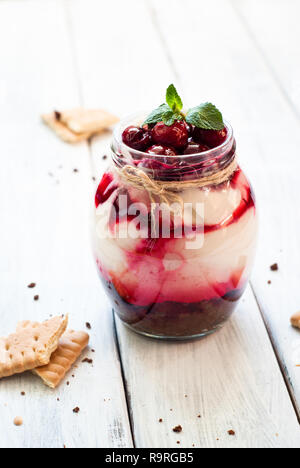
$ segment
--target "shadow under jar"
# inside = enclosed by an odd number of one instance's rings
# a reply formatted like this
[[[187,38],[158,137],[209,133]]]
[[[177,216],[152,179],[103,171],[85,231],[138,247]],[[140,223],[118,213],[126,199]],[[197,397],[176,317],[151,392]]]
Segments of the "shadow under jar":
[[[233,312],[247,285],[255,253],[257,230],[257,220],[254,196],[250,184],[236,161],[235,150],[236,146],[231,127],[226,123],[227,139],[221,146],[198,154],[178,156],[157,156],[133,150],[122,143],[122,131],[130,124],[136,124],[142,121],[140,117],[133,117],[119,124],[113,136],[111,165],[104,175],[97,190],[94,235],[94,252],[100,277],[116,312],[122,321],[135,332],[155,338],[182,340],[204,336],[218,330]]]

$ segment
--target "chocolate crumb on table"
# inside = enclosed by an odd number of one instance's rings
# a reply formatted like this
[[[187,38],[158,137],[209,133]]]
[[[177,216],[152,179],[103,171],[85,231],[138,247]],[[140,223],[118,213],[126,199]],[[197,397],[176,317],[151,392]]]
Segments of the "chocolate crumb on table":
[[[80,412],[80,408],[78,407],[76,407],[73,409],[73,413],[78,414]]]
[[[270,279],[268,282],[269,285],[272,283]]]
[[[38,301],[39,299],[39,295],[35,295],[34,297],[34,301]]]
[[[25,396],[25,392],[23,390],[21,393],[21,396]]]
[[[36,283],[30,283],[28,286],[29,289],[32,289],[36,287]]]
[[[178,433],[182,432],[182,427],[183,426],[179,425],[173,428],[173,432]]]
[[[228,434],[231,436],[234,436],[235,435],[235,431],[231,430],[228,430]]]
[[[277,263],[274,263],[274,264],[270,266],[271,271],[278,271],[279,269],[279,267]]]
[[[86,322],[86,328],[90,330],[92,328],[90,323],[88,322]]]
[[[163,421],[163,419],[161,417],[159,420],[159,423],[162,423]]]
[[[107,159],[107,155],[103,155],[102,159],[105,160]]]
[[[93,363],[93,360],[88,358],[86,358],[82,360],[82,363],[86,363],[91,364]]]
[[[61,120],[61,113],[60,112],[55,110],[54,113],[56,120],[59,121]]]
[[[180,441],[177,441],[177,444],[180,444]]]

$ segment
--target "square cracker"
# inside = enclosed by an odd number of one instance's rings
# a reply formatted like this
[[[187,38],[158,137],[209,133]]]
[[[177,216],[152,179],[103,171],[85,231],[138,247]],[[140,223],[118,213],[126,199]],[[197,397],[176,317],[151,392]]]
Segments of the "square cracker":
[[[89,342],[89,336],[86,332],[69,330],[60,338],[58,347],[51,357],[49,364],[45,366],[32,370],[32,372],[40,377],[46,385],[52,388],[56,388],[77,359],[88,344]]]
[[[89,132],[78,134],[76,134],[70,130],[67,126],[58,119],[55,112],[50,113],[42,115],[42,119],[57,135],[59,137],[64,141],[68,143],[78,143],[86,140],[90,138],[93,133]]]
[[[59,339],[66,329],[68,321],[68,316],[64,317],[55,317],[43,323],[31,322],[29,321],[19,322],[16,333],[12,334],[5,338],[0,338],[0,378],[7,377],[16,374],[47,364],[50,360],[51,355],[57,348]]]
[[[76,134],[80,134],[88,132],[93,133],[99,132],[103,130],[108,128],[120,120],[114,115],[104,110],[98,109],[91,109],[91,110],[80,108],[70,110],[59,113],[60,121],[66,125],[70,130]]]

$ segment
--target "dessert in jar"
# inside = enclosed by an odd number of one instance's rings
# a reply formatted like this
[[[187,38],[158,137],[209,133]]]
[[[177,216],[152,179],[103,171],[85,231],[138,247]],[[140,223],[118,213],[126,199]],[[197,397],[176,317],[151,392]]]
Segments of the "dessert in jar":
[[[247,285],[255,253],[257,230],[257,219],[254,195],[251,187],[236,159],[236,144],[232,129],[215,106],[209,103],[192,108],[186,114],[182,110],[182,101],[172,84],[167,91],[166,102],[147,117],[135,116],[121,123],[115,131],[111,149],[111,164],[102,178],[95,197],[94,251],[100,277],[111,300],[115,311],[122,321],[134,331],[151,337],[173,339],[186,339],[203,336],[220,328],[233,312]]]

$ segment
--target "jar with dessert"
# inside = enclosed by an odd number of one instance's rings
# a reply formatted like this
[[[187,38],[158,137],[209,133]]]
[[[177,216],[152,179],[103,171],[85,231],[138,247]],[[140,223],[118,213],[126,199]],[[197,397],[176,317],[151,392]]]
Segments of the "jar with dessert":
[[[247,285],[255,254],[257,231],[257,218],[254,194],[250,184],[238,163],[236,155],[236,143],[231,126],[223,120],[221,112],[211,103],[204,103],[184,112],[182,101],[174,86],[170,85],[166,94],[166,102],[149,114],[133,116],[123,121],[115,130],[111,147],[111,162],[100,183],[95,197],[94,252],[99,274],[116,313],[124,324],[136,332],[154,338],[180,340],[201,337],[214,332],[224,325],[236,307]]]

